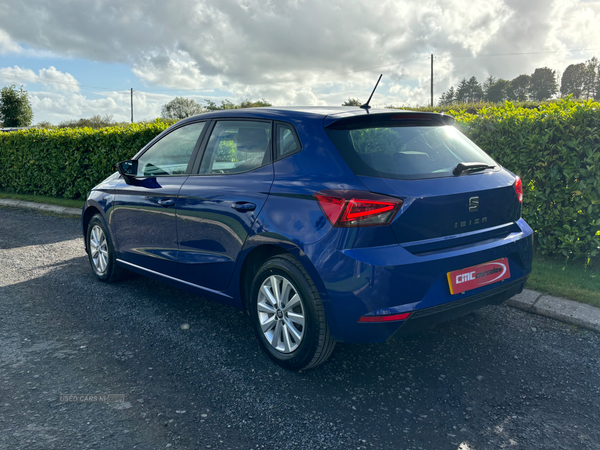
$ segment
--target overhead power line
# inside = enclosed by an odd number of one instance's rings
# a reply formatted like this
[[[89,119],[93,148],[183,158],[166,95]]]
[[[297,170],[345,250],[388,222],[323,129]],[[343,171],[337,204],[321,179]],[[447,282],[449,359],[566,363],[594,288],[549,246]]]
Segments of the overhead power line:
[[[549,54],[568,53],[590,51],[594,51],[599,49],[597,48],[588,48],[590,49],[570,50],[549,51],[527,52],[507,53],[489,54],[467,55],[462,55],[450,54],[449,56],[456,58],[467,58],[490,57],[517,56],[524,55]]]
[[[575,49],[552,51],[520,52],[488,54],[458,54],[452,53],[443,55],[448,57],[459,58],[499,57],[544,54],[572,53],[576,52],[593,51],[598,50],[598,48],[587,48],[585,49]],[[128,93],[130,88],[118,89],[114,89],[106,87],[94,86],[76,83],[44,79],[40,79],[37,81],[32,81],[23,77],[16,77],[26,82],[51,83],[75,86],[80,88],[95,89],[107,91]],[[332,72],[332,75],[344,75],[362,72],[389,67],[394,67],[399,65],[417,61],[421,58],[419,56],[408,59],[392,63],[340,72]],[[286,80],[255,84],[245,84],[252,87],[261,86],[267,86],[292,83],[298,82],[296,80]],[[172,92],[198,91],[198,89],[179,88],[181,89],[154,89],[149,93]]]

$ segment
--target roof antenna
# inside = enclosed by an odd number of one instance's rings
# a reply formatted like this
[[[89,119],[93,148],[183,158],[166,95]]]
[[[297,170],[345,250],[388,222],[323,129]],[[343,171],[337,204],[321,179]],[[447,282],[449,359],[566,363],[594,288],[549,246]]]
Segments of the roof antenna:
[[[364,104],[359,107],[368,111],[371,107],[369,104],[374,93],[382,77],[382,74],[380,74],[380,76],[370,96],[368,100],[365,104]]]

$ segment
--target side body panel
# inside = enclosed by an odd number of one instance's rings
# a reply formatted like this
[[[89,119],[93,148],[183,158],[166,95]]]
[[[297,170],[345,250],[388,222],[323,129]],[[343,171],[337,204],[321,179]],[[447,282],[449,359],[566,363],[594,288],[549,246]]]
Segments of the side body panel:
[[[176,206],[178,194],[182,184],[187,179],[186,175],[150,178],[140,181],[138,185],[127,185],[123,180],[115,189],[114,207],[110,217],[111,230],[117,238],[118,248],[116,249],[118,258],[130,263],[173,276],[177,273],[176,261],[178,246],[177,241]]]
[[[182,186],[177,206],[177,223],[179,246],[179,252],[177,256],[178,270],[178,278],[215,290],[224,290],[229,284],[239,255],[248,235],[266,200],[273,181],[273,165],[269,164],[251,172],[225,175],[190,176]],[[233,209],[237,206],[251,205],[255,205],[253,210]]]

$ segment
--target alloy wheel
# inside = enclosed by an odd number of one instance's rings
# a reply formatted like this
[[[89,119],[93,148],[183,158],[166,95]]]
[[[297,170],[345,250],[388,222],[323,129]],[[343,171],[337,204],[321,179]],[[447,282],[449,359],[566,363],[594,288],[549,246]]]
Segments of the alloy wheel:
[[[305,333],[305,314],[302,300],[297,290],[290,280],[280,275],[271,275],[264,280],[260,288],[258,295],[257,309],[260,326],[264,336],[273,348],[282,353],[291,353],[296,350],[302,341]]]
[[[105,233],[100,226],[94,225],[90,233],[90,249],[92,261],[94,269],[99,275],[103,275],[106,271],[108,266],[108,244]]]

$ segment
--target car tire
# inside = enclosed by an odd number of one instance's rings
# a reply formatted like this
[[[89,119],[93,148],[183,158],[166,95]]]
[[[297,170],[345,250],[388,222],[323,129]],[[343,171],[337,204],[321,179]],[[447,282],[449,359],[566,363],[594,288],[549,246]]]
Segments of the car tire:
[[[250,314],[259,342],[268,356],[281,366],[290,370],[305,370],[321,364],[327,360],[333,351],[336,343],[330,333],[320,296],[315,285],[299,261],[290,255],[279,255],[268,260],[260,267],[253,280],[251,291]]]
[[[89,260],[93,274],[99,281],[106,282],[114,282],[123,278],[126,270],[119,266],[116,261],[116,255],[111,237],[108,231],[108,228],[104,219],[99,213],[93,216],[88,225],[86,235],[86,246]]]

